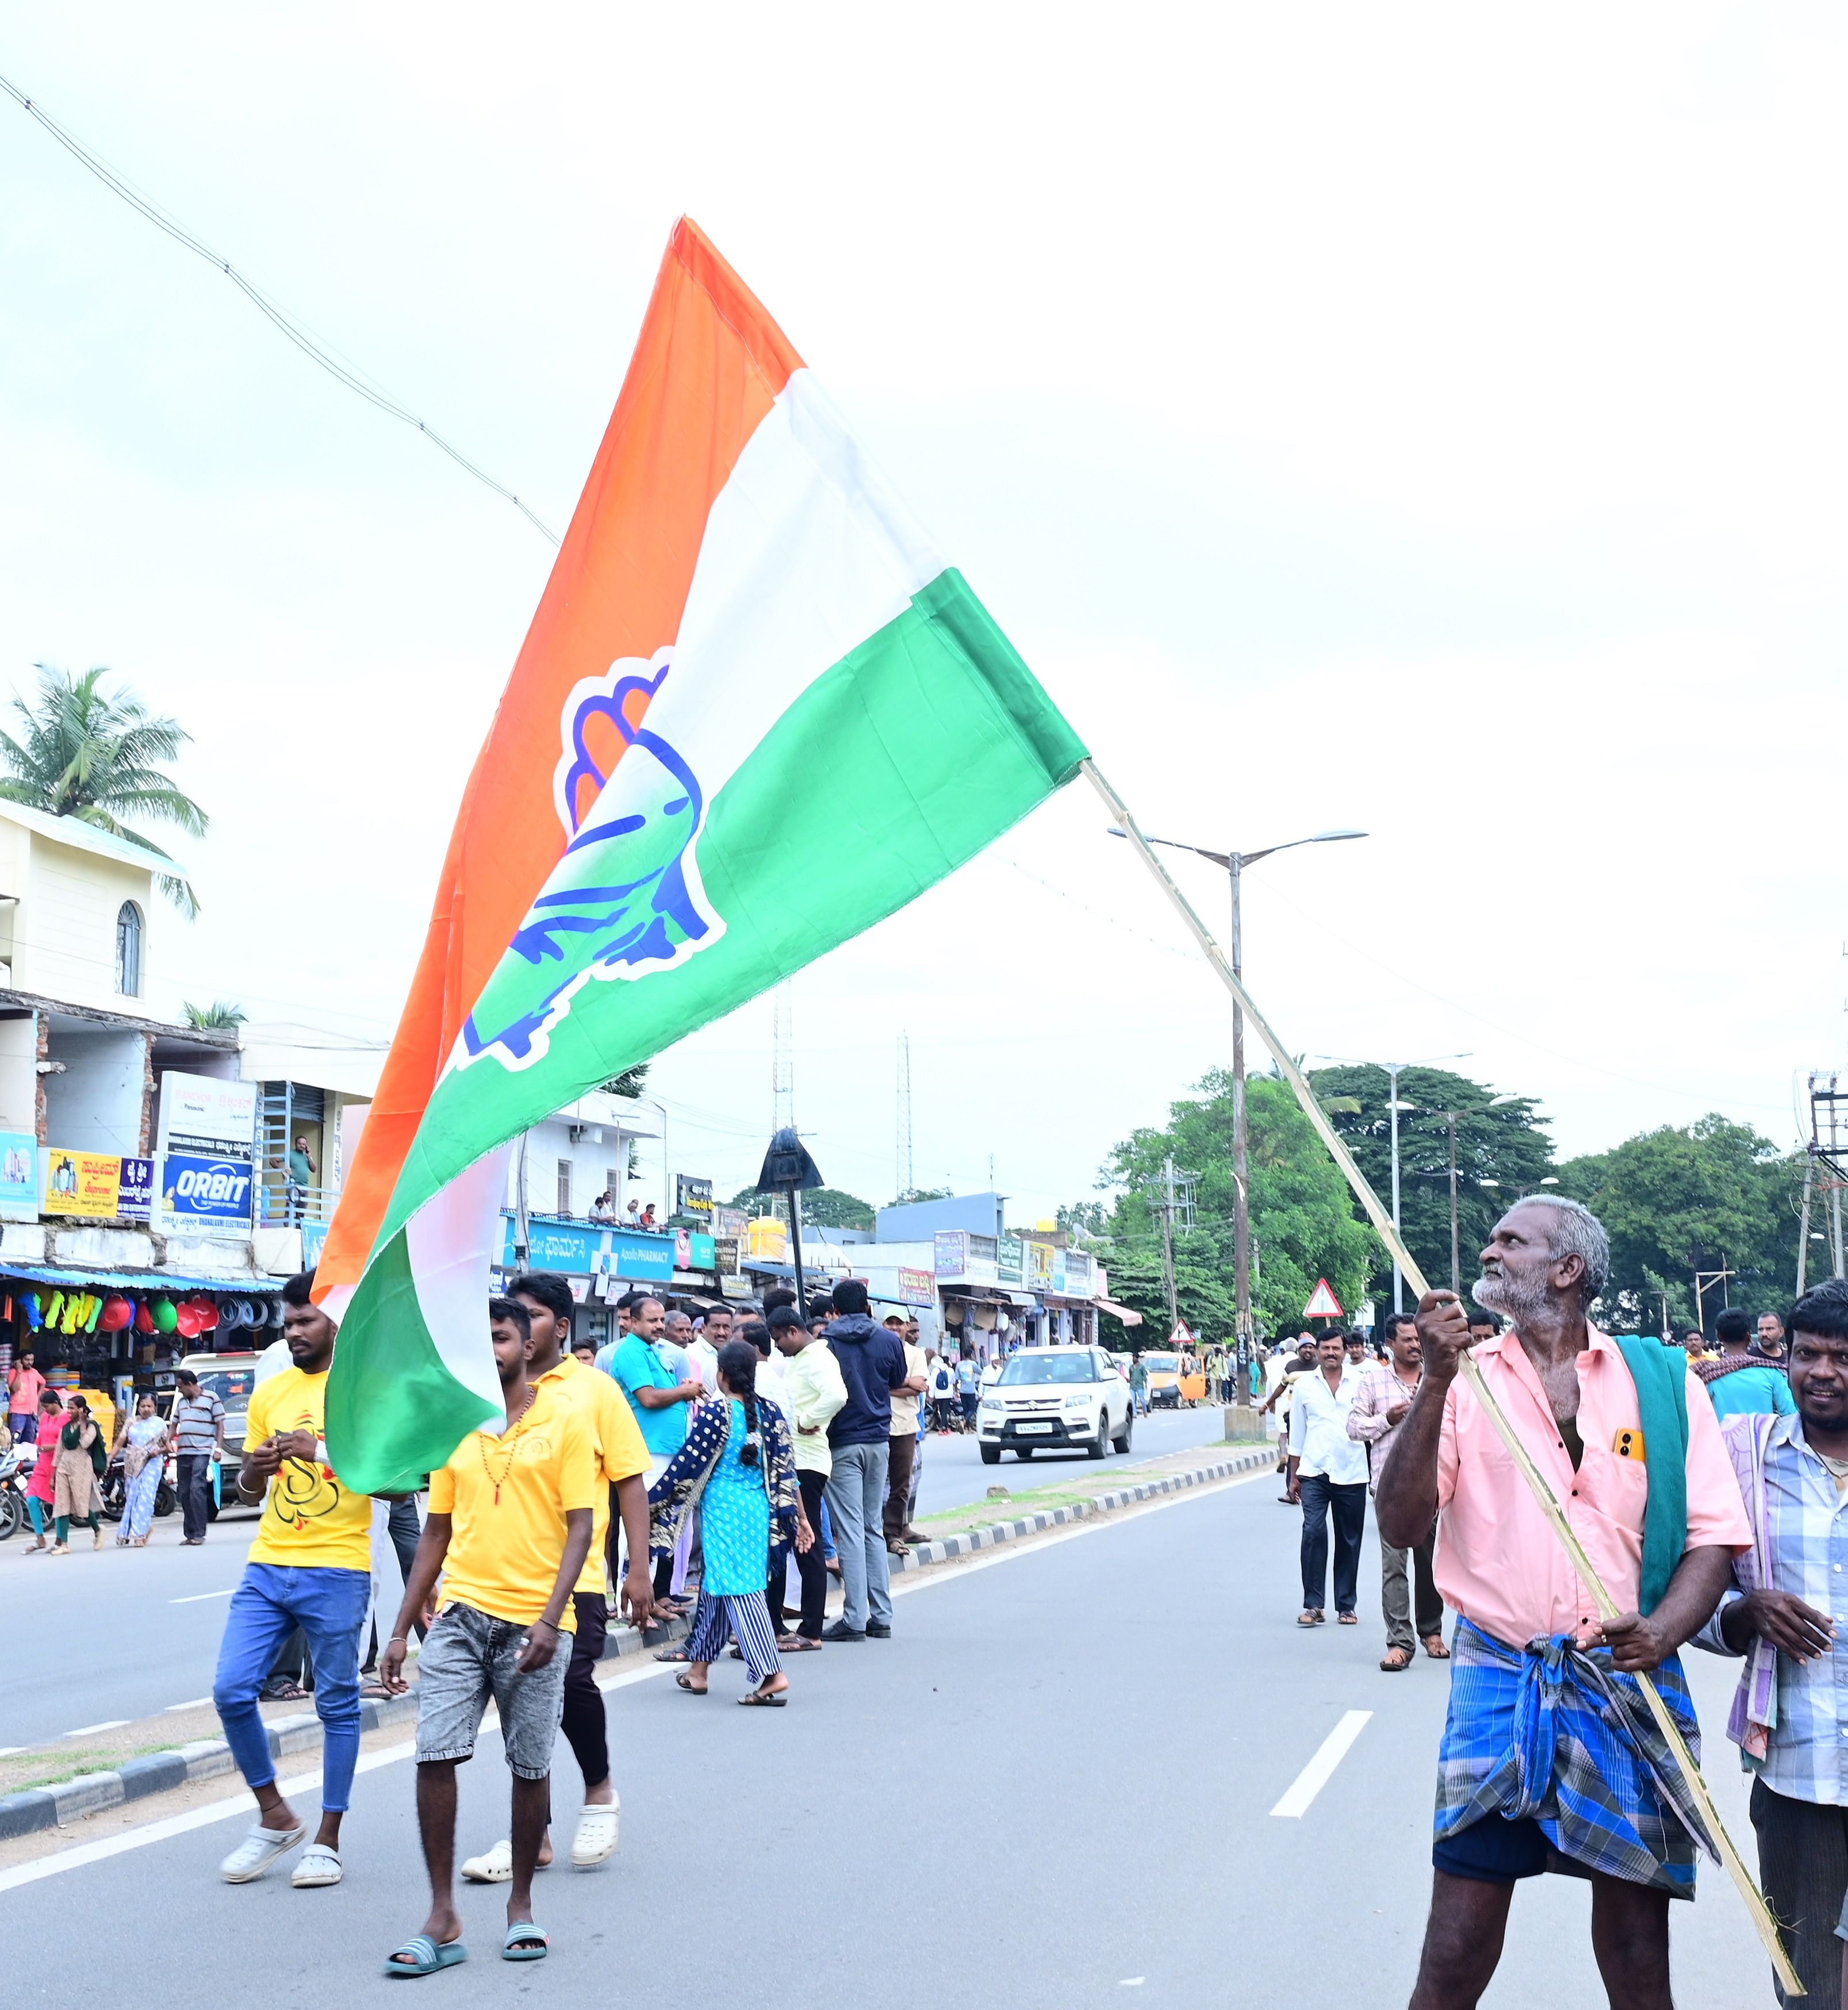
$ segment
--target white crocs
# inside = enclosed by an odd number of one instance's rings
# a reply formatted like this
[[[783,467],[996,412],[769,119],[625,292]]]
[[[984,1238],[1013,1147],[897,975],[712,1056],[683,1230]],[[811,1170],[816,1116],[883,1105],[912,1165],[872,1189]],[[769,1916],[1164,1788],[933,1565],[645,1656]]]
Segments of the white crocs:
[[[293,1872],[290,1881],[294,1889],[318,1888],[338,1885],[343,1878],[343,1866],[337,1853],[330,1847],[317,1842],[309,1845]]]
[[[502,1839],[482,1855],[464,1860],[460,1866],[460,1875],[465,1881],[490,1884],[511,1881],[512,1865],[510,1840]]]
[[[237,1848],[220,1863],[221,1877],[226,1883],[241,1884],[253,1881],[264,1874],[274,1862],[302,1842],[307,1834],[305,1825],[298,1825],[287,1831],[272,1831],[259,1826],[253,1827]]]
[[[571,1848],[570,1859],[574,1868],[589,1869],[607,1861],[617,1850],[620,1830],[620,1799],[619,1796],[607,1805],[585,1804],[581,1809]]]

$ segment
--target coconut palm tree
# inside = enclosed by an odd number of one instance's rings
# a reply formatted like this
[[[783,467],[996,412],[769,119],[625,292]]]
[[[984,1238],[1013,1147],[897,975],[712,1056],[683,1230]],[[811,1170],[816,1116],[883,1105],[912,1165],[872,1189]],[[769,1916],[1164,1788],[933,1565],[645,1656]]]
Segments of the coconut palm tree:
[[[182,1007],[187,1023],[194,1028],[201,1030],[229,1030],[247,1023],[247,1015],[240,1006],[220,1000],[205,1007],[187,1001]]]
[[[155,717],[131,691],[105,691],[101,685],[109,670],[99,666],[77,677],[56,666],[40,662],[37,701],[13,696],[20,737],[0,731],[0,761],[12,773],[0,778],[0,799],[17,802],[55,816],[72,816],[137,843],[163,859],[169,855],[145,836],[119,819],[125,816],[175,824],[190,836],[203,836],[208,826],[208,815],[176,787],[159,764],[173,761],[191,737],[171,718]],[[162,890],[189,918],[199,911],[193,890],[183,875],[166,873],[159,877]]]

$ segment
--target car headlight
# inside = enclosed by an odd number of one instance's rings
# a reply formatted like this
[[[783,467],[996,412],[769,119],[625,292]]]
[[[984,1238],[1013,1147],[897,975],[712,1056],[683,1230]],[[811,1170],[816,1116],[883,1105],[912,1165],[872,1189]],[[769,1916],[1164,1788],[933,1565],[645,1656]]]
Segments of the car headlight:
[[[980,1403],[979,1408],[983,1413],[1000,1414],[1004,1412],[1005,1406],[1000,1400],[984,1400]]]
[[[1082,1394],[1067,1395],[1063,1400],[1063,1408],[1068,1410],[1081,1410],[1088,1409],[1093,1399],[1090,1396]]]

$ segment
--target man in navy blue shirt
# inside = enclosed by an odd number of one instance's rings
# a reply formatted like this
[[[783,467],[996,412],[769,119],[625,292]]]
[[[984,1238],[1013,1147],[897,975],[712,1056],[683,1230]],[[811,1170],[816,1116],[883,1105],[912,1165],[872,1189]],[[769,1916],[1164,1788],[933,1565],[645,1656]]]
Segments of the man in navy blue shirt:
[[[833,1466],[825,1492],[836,1548],[840,1561],[845,1601],[842,1615],[823,1635],[824,1640],[844,1642],[890,1638],[891,1603],[882,1512],[887,1490],[893,1391],[904,1387],[909,1372],[898,1336],[870,1319],[865,1285],[851,1278],[835,1284],[833,1294],[834,1316],[825,1337],[840,1368],[848,1398],[827,1428]]]

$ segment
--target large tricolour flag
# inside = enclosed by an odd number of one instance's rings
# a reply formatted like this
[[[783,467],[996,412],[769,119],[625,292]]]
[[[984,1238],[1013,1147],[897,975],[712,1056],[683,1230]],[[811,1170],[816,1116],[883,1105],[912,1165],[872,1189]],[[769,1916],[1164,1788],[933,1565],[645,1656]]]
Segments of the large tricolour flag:
[[[1075,773],[1086,750],[958,572],[932,546],[764,309],[692,222],[673,233],[620,396],[523,648],[462,798],[416,976],[322,1258],[317,1291],[342,1321],[325,1419],[331,1460],[350,1487],[383,1491],[440,1465],[467,1433],[502,1412],[484,1315],[489,1269],[500,1259],[507,1149],[523,1130],[892,913],[985,847]]]

